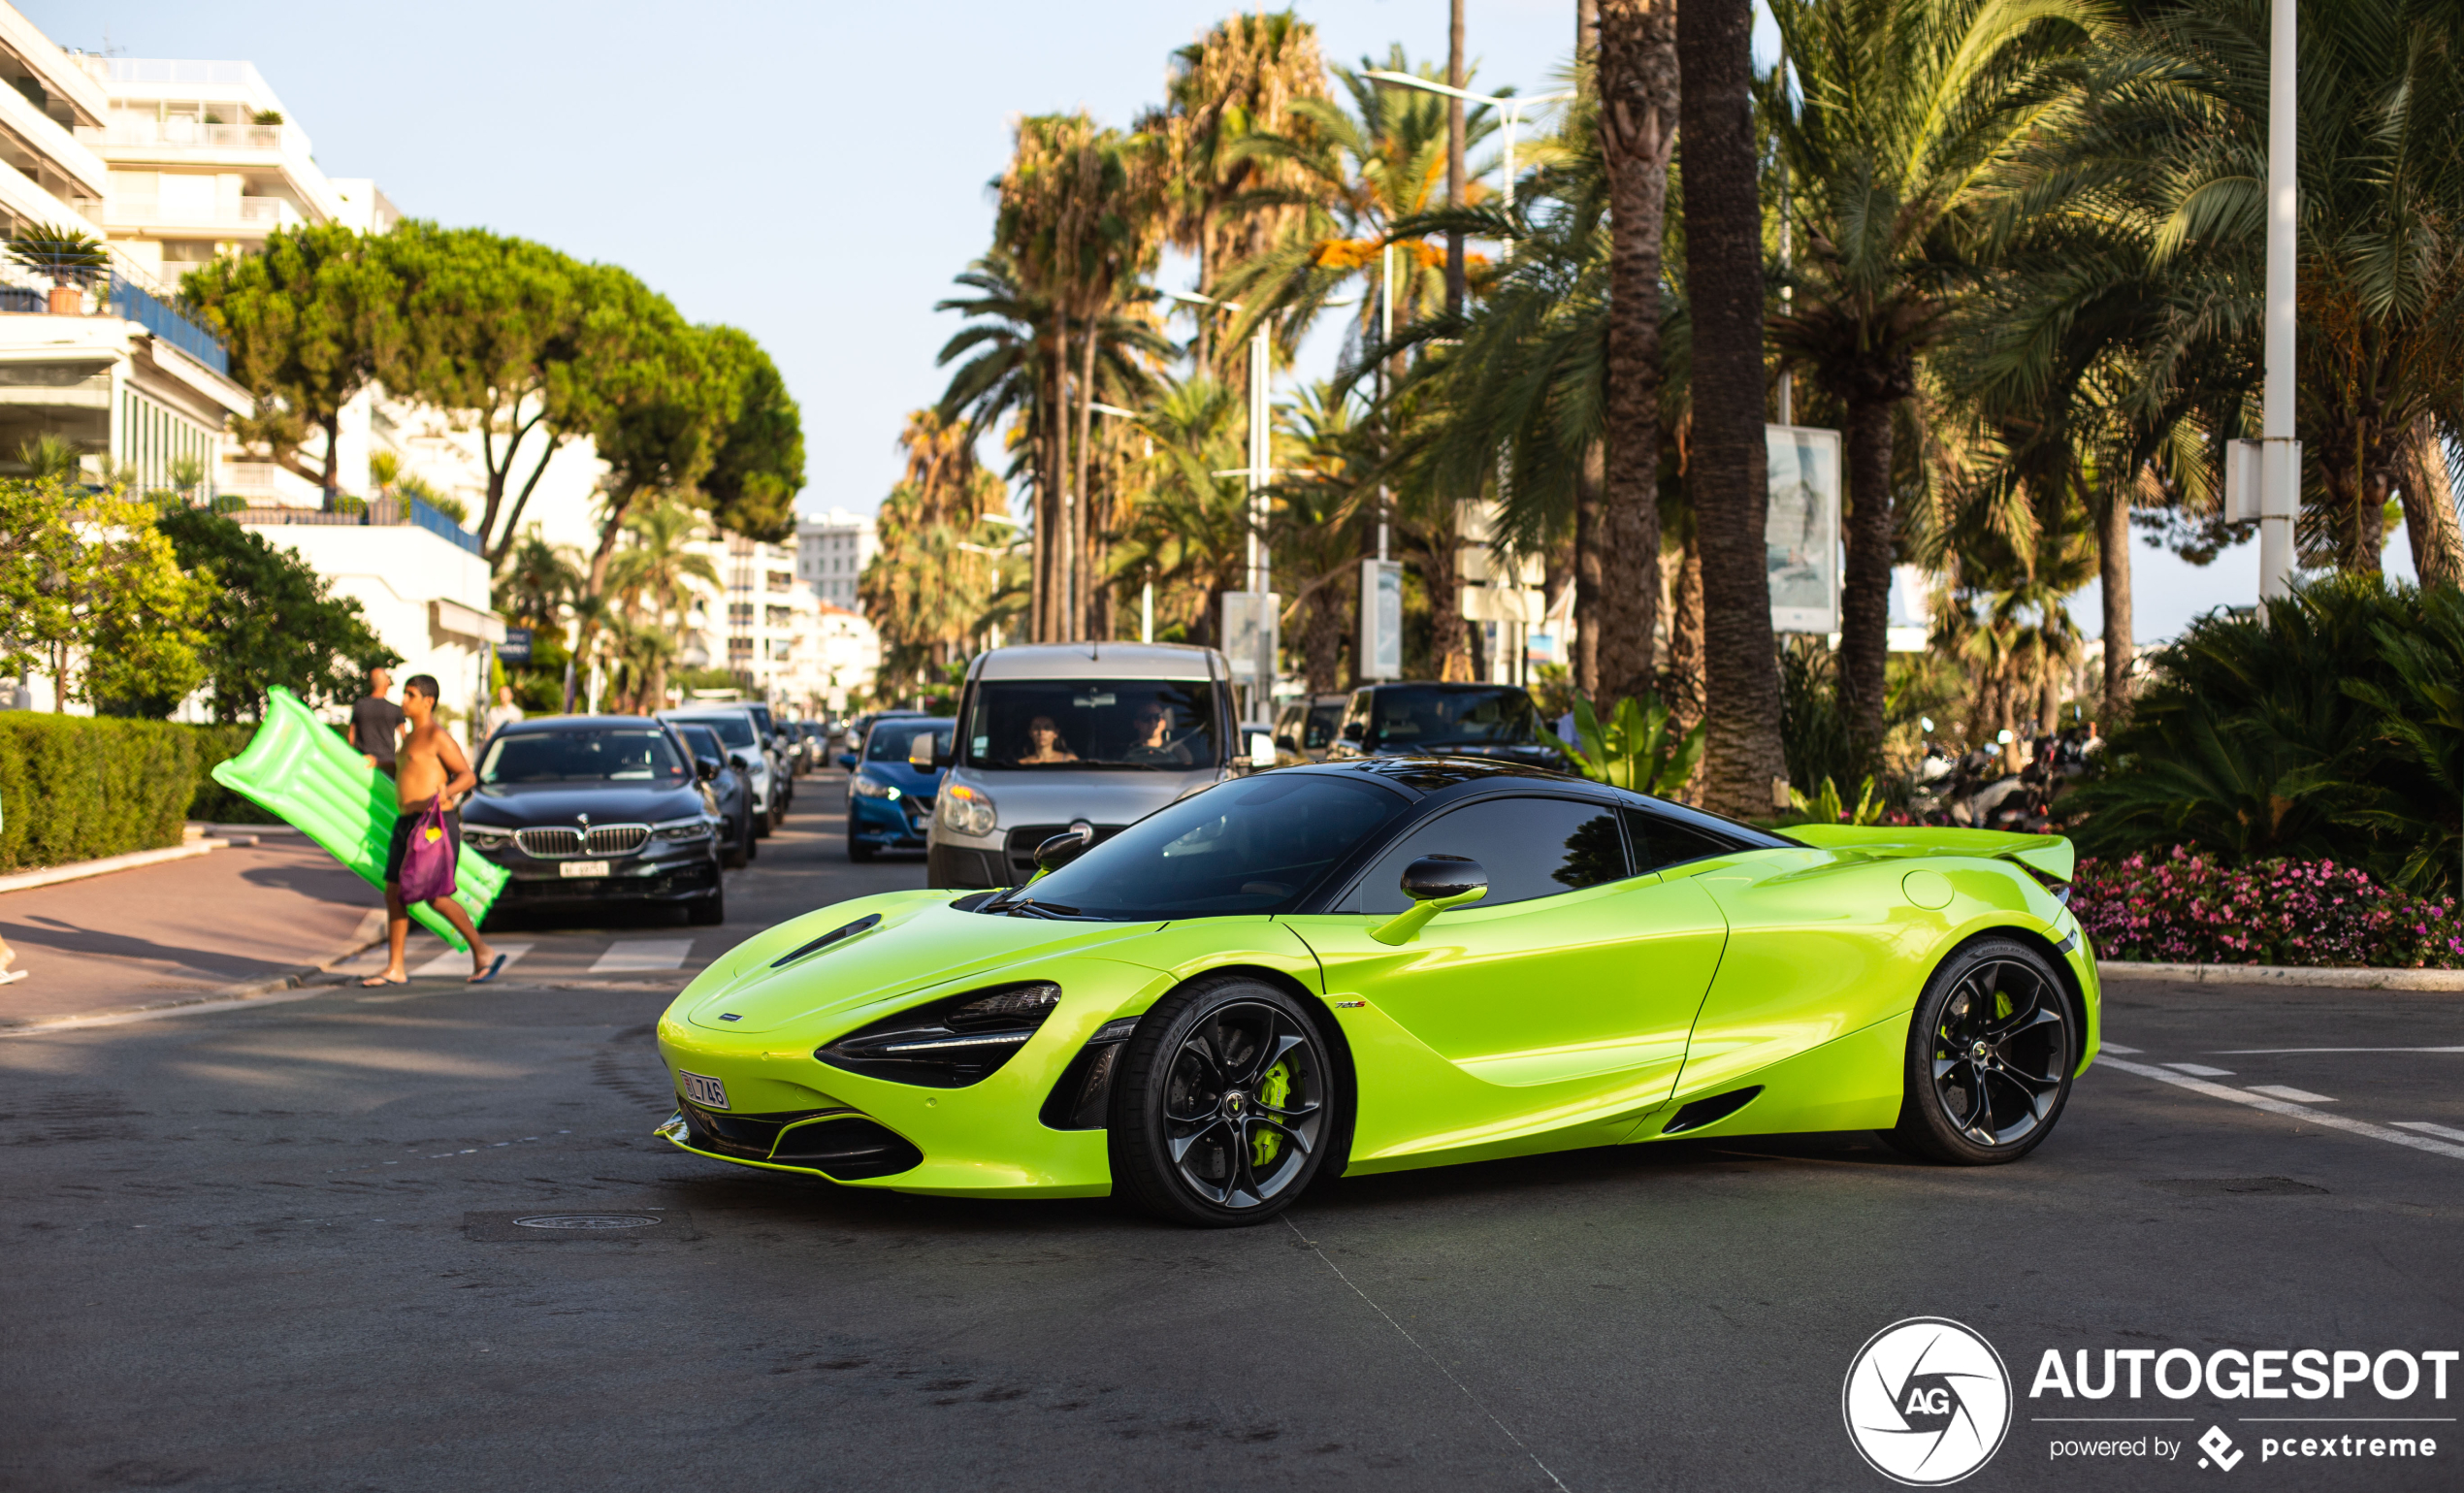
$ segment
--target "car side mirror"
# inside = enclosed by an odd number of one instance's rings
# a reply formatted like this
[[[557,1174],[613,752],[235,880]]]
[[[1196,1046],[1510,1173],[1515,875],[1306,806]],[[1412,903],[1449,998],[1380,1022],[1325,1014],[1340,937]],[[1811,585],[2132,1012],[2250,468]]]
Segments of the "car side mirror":
[[[858,765],[858,756],[853,752],[846,752],[838,755],[835,759],[836,763],[843,768],[851,771]]]
[[[1074,827],[1041,842],[1036,848],[1035,859],[1040,874],[1054,871],[1075,860],[1092,846],[1094,835],[1092,827]]]
[[[908,761],[910,766],[918,770],[929,771],[950,765],[950,754],[941,748],[939,735],[932,733],[920,733],[911,739]]]
[[[1343,740],[1355,744],[1361,743],[1365,738],[1365,724],[1358,721],[1345,723],[1341,732]]]
[[[741,753],[730,753],[728,760],[729,764],[739,772],[749,772],[752,764],[751,760]]]
[[[1276,746],[1282,751],[1299,753],[1302,749],[1298,742],[1289,734],[1280,734],[1275,739]]]
[[[1370,932],[1375,940],[1395,947],[1413,940],[1438,912],[1482,899],[1489,889],[1487,873],[1478,862],[1468,858],[1446,855],[1430,855],[1414,860],[1404,871],[1399,885],[1414,905]]]
[[[695,761],[697,779],[705,783],[716,778],[721,769],[721,763],[716,759],[705,756],[697,756]]]
[[[1254,769],[1272,768],[1278,764],[1277,743],[1270,731],[1254,730],[1248,733],[1248,763]]]

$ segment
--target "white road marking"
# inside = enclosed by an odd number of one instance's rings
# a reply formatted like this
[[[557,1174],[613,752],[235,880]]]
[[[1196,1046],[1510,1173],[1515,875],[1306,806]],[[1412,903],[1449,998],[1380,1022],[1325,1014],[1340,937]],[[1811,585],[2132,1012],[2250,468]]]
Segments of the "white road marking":
[[[2140,1054],[2142,1050],[2107,1041],[2100,1043],[2100,1048],[2102,1052],[2132,1055]]]
[[[2458,1141],[2464,1141],[2464,1131],[2431,1122],[2415,1121],[2396,1121],[2396,1127]]]
[[[413,979],[453,974],[469,974],[470,956],[466,952],[454,951],[449,948],[418,967],[407,971]],[[504,955],[507,970],[534,948],[535,944],[506,942],[495,945],[499,953]]]
[[[2162,1067],[2133,1063],[2119,1059],[2106,1059],[2097,1065],[2151,1078],[2212,1097],[2229,1100],[2267,1112],[2458,1159],[2464,1159],[2464,1147],[2410,1133],[2407,1128],[2392,1128],[2359,1120],[2174,1072]]]
[[[2212,1078],[2233,1076],[2233,1071],[2192,1063],[2167,1063],[2162,1066],[2198,1078]]]
[[[661,972],[678,969],[690,955],[694,940],[689,938],[670,940],[638,940],[616,943],[591,966],[589,973],[596,974],[637,972]]]
[[[2296,1103],[2311,1104],[2338,1102],[2331,1097],[2311,1092],[2294,1087],[2279,1085],[2253,1085],[2249,1091]]]
[[[2464,1054],[2464,1047],[2445,1047],[2325,1048],[2282,1049],[2278,1050],[2230,1050],[2217,1055],[2224,1055],[2382,1053]]]

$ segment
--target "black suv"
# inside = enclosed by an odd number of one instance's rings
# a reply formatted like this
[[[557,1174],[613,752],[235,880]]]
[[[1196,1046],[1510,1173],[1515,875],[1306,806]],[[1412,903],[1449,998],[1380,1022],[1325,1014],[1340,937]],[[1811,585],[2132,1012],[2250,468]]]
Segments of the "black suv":
[[[1543,728],[1530,697],[1520,687],[1494,684],[1406,682],[1362,687],[1352,693],[1334,740],[1326,748],[1326,760],[1380,756],[1471,756],[1513,761],[1547,768],[1560,768],[1564,759],[1542,735]]]

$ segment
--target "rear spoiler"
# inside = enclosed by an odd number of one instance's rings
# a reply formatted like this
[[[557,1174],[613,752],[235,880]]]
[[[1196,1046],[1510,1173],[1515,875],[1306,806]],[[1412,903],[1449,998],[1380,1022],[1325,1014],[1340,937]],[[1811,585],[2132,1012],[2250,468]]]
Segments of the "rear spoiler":
[[[1828,849],[1853,850],[1879,858],[1915,858],[1954,856],[2011,860],[2052,882],[2068,883],[2075,873],[2076,852],[2066,836],[1955,828],[1861,826],[1809,824],[1790,827],[1780,832],[1806,845]]]

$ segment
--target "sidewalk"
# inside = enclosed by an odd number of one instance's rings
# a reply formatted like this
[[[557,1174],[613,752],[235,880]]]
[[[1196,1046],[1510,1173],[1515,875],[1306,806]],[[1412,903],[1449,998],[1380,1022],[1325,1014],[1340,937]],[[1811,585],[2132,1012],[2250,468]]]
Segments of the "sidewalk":
[[[0,895],[0,928],[29,978],[0,988],[0,1026],[83,1014],[186,1002],[335,959],[361,945],[367,913],[381,906],[377,893],[310,842],[298,835],[269,834],[260,843]]]

